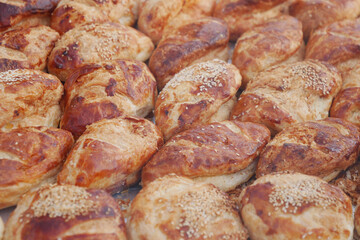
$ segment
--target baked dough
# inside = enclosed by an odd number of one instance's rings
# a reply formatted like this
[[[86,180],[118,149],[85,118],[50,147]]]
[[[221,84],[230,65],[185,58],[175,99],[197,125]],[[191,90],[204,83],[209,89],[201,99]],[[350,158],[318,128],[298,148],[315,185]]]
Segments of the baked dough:
[[[275,134],[294,123],[322,119],[327,117],[333,99],[340,90],[342,83],[342,79],[335,67],[328,64],[312,60],[305,61],[287,64],[283,64],[272,67],[260,73],[248,84],[246,89],[240,96],[239,100],[234,108],[232,112],[232,119],[237,119],[245,121],[261,123],[265,125]]]
[[[65,81],[76,68],[79,68],[87,64],[96,64],[105,61],[120,59],[130,59],[142,61],[146,61],[150,56],[154,48],[154,46],[150,38],[133,28],[115,23],[97,23],[95,24],[82,25],[74,28],[62,35],[49,57],[48,69],[50,73],[56,75],[61,81]]]
[[[340,172],[355,163],[359,155],[360,145],[360,133],[356,126],[337,118],[327,118],[323,120],[305,122],[292,125],[279,133],[273,138],[265,148],[260,155],[256,173],[258,177],[274,172],[285,171],[292,171],[315,176],[322,178],[326,181],[329,181],[336,177]]]
[[[149,63],[149,67],[158,82],[158,90],[162,89],[171,78],[182,69],[193,64],[209,60],[216,59],[227,61],[229,57],[229,46],[228,48],[229,35],[228,28],[225,22],[219,20],[214,18],[202,18],[190,22],[163,37],[157,48],[156,48],[151,57]]]
[[[354,216],[355,220],[354,218],[355,222],[355,230],[358,237],[360,234],[360,210],[359,205],[357,205]]]
[[[30,68],[30,67],[27,56],[22,52],[20,51],[5,47],[0,45],[0,72],[9,71],[7,70],[21,69]]]
[[[65,95],[63,101],[65,109],[60,124],[61,128],[71,131],[76,139],[85,131],[85,126],[104,118],[113,118],[122,115],[127,115],[141,117],[146,117],[154,109],[155,101],[157,94],[156,81],[146,65],[140,61],[130,60],[114,60],[96,64],[86,65],[75,72],[68,80],[65,85]]]
[[[3,236],[4,228],[4,224],[1,217],[0,218],[0,240],[2,240]]]
[[[129,117],[124,118],[104,119],[88,126],[86,131],[77,141],[67,159],[62,170],[58,176],[58,184],[70,184],[84,187],[105,189],[112,193],[119,192],[138,182],[140,178],[140,170],[163,143],[161,133],[153,123],[145,119]]]
[[[212,185],[204,183],[196,183],[189,179],[172,175],[169,175],[158,179],[143,188],[134,199],[129,210],[130,217],[127,222],[127,228],[129,239],[136,240],[155,239],[159,240],[174,239],[192,239],[196,240],[205,239],[233,239],[246,240],[248,236],[247,232],[242,224],[234,203],[229,199],[227,195]]]
[[[55,128],[41,127],[27,127],[25,128],[18,128],[8,132],[0,132],[0,209],[16,205],[22,195],[32,189],[36,188],[45,183],[56,182],[56,176],[60,170],[66,157],[72,146],[74,141],[70,132]]]
[[[16,127],[35,126],[40,126],[57,127],[61,116],[61,111],[59,103],[62,95],[63,95],[63,86],[60,81],[56,77],[38,70],[18,69],[4,72],[0,72],[0,107],[1,111],[0,118],[0,131],[6,131]]]
[[[156,179],[171,173],[175,173],[179,176],[184,176],[192,179],[196,182],[205,182],[213,184],[223,191],[229,191],[234,189],[239,185],[247,181],[254,174],[258,156],[270,139],[270,131],[263,125],[252,123],[247,123],[236,121],[225,121],[202,126],[198,126],[180,133],[176,135],[161,148],[151,159],[144,168],[142,172],[142,182],[143,186]]]
[[[297,19],[289,16],[282,16],[270,20],[265,23],[245,32],[237,41],[232,58],[232,63],[239,68],[240,71],[243,78],[242,84],[242,88],[245,88],[247,84],[251,79],[255,78],[258,73],[272,66],[282,63],[288,63],[300,61],[304,59],[305,51],[305,45],[303,42],[303,36],[301,24]]]
[[[277,173],[264,176],[258,179],[251,185],[246,188],[240,195],[240,210],[242,218],[252,240],[297,240],[306,239],[310,240],[321,239],[333,239],[352,240],[354,225],[352,211],[352,206],[349,197],[338,188],[316,177],[305,175],[299,173],[289,174],[281,174]]]
[[[212,122],[227,120],[230,116],[230,112],[235,103],[236,99],[235,95],[241,84],[241,76],[237,68],[233,65],[220,60],[215,59],[210,61],[195,64],[182,70],[171,79],[160,93],[156,102],[154,115],[156,124],[163,134],[166,141],[172,136],[180,132],[196,126]]]
[[[108,194],[104,190],[88,189],[67,185],[63,186],[55,185],[47,185],[36,191],[30,192],[23,197],[7,222],[3,240],[26,240],[85,239],[97,240],[101,239],[112,240],[126,240],[126,229],[124,220],[118,203]]]

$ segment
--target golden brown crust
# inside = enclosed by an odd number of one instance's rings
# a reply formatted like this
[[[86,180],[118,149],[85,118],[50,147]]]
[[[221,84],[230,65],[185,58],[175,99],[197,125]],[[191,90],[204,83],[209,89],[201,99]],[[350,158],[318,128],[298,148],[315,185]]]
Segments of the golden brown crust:
[[[245,32],[252,29],[256,26],[264,23],[268,20],[275,17],[288,13],[288,7],[291,1],[285,0],[223,0],[219,1],[215,8],[214,17],[222,19],[228,24],[230,31],[230,40],[235,41]]]
[[[256,161],[260,152],[265,146],[270,139],[270,132],[265,126],[258,124],[235,121],[224,121],[222,122],[196,127],[180,133],[172,138],[156,153],[142,171],[142,180],[143,186],[156,179],[171,173],[175,173],[179,176],[183,176],[191,178],[215,176],[225,175],[241,171],[249,166],[252,162]]]
[[[195,183],[189,179],[173,175],[169,175],[158,179],[143,188],[133,201],[130,208],[130,217],[127,222],[128,235],[130,239],[137,240],[146,240],[155,239],[159,240],[172,239],[200,240],[201,239],[233,239],[246,240],[248,236],[246,229],[243,226],[234,203],[229,198],[226,194],[219,190],[211,184]]]
[[[63,169],[58,176],[58,183],[63,184],[71,184],[83,187],[98,188],[105,189],[110,192],[117,192],[125,189],[139,180],[140,170],[163,143],[162,137],[160,132],[154,124],[145,119],[129,117],[123,117],[124,118],[105,119],[89,125],[83,135],[77,141],[74,147],[70,153],[64,165]]]
[[[338,188],[316,177],[296,173],[291,174],[269,174],[258,179],[241,193],[240,200],[240,209],[242,218],[252,240],[268,240],[307,239],[311,240],[320,239],[337,239],[352,240],[354,224],[352,214],[352,207],[350,199]]]
[[[346,19],[355,19],[359,15],[360,11],[360,1],[356,0],[296,0],[289,6],[289,14],[299,19],[302,23],[304,35],[304,39],[307,41],[312,33],[317,29],[327,25],[334,22]]]
[[[54,181],[55,176],[59,171],[66,157],[72,146],[74,141],[70,132],[55,128],[39,127],[27,127],[15,129],[9,132],[0,132],[0,209],[14,205],[17,203],[22,195],[32,189],[38,187],[45,182]]]
[[[23,69],[30,68],[27,56],[22,52],[20,51],[9,48],[2,46],[0,46],[0,72],[9,71],[7,70]]]
[[[9,30],[1,34],[0,35],[0,46],[11,49],[15,51],[19,51],[25,54],[28,64],[28,68],[40,70],[44,70],[46,66],[48,56],[55,45],[55,42],[59,39],[59,34],[54,30],[49,27],[45,26],[35,26],[37,27],[21,28],[17,28],[13,30]],[[13,64],[8,65],[5,59],[4,65],[0,63],[0,69],[4,71],[4,69],[7,70],[16,69],[16,67],[21,68],[25,68],[24,65],[17,66]],[[8,50],[9,54],[8,58],[10,62],[16,59],[17,55],[13,56],[10,52],[12,50]],[[7,66],[10,69],[6,69]]]
[[[48,68],[49,72],[59,77],[60,81],[65,81],[76,68],[79,68],[87,64],[96,64],[105,61],[120,59],[131,59],[141,61],[146,61],[149,57],[154,48],[152,41],[142,33],[130,27],[114,23],[99,23],[97,24],[81,25],[69,31],[62,35],[49,57]]]
[[[6,225],[6,229],[3,240],[37,240],[54,239],[73,240],[77,239],[86,240],[105,239],[110,240],[127,240],[126,233],[125,223],[119,206],[115,200],[103,190],[88,189],[67,185],[63,186],[53,185],[47,185],[36,191],[26,194],[19,203],[17,207],[10,217]]]
[[[42,126],[57,127],[60,119],[61,111],[59,103],[63,92],[63,86],[59,80],[54,76],[42,72],[38,70],[18,69],[0,73],[0,107],[1,111],[0,118],[0,130],[9,130],[16,127],[35,126]]]
[[[318,120],[327,117],[333,99],[341,88],[342,80],[336,69],[332,65],[311,60],[294,63],[277,65],[262,72],[248,84],[247,88],[240,96],[239,100],[234,108],[232,112],[232,119],[237,119],[245,121],[261,123],[267,126],[274,134],[296,122],[302,122],[312,120]]]
[[[159,90],[163,88],[170,79],[178,72],[186,67],[198,62],[209,60],[217,58],[226,61],[228,57],[228,47],[229,35],[228,28],[225,22],[219,20],[214,18],[201,18],[185,24],[170,34],[170,33],[162,39],[152,55],[149,62],[149,67],[157,80]]]
[[[333,184],[341,189],[347,194],[349,195],[353,203],[353,205],[356,205],[359,199],[360,195],[360,163],[358,160],[353,166],[349,167],[346,171],[342,171],[336,179],[331,182]]]
[[[122,115],[127,115],[141,117],[146,117],[154,108],[157,92],[155,80],[147,66],[143,62],[132,60],[116,60],[105,62],[101,64],[87,65],[77,70],[70,76],[65,85],[65,95],[63,100],[65,111],[60,123],[61,128],[68,130],[77,138],[82,134],[86,126],[104,118],[113,118]]]
[[[265,23],[254,28],[244,33],[237,41],[232,59],[232,63],[239,68],[243,78],[242,88],[245,88],[248,82],[260,72],[270,67],[287,61],[294,62],[303,60],[305,51],[303,44],[303,38],[301,24],[297,19],[289,16],[282,16],[270,20]]]
[[[232,100],[241,84],[241,75],[236,67],[223,61],[217,60],[213,60],[196,64],[184,69],[174,76],[160,93],[155,106],[155,118],[156,124],[162,132],[166,140],[172,136],[180,132],[195,126],[217,121],[227,120],[233,105],[228,110],[223,112],[216,119],[212,119],[221,109],[222,106]]]
[[[360,87],[355,87],[353,88],[347,88],[342,90],[337,96],[334,100],[334,101],[331,108],[330,115],[330,116],[345,119],[350,122],[357,125],[359,128],[360,126]]]
[[[360,235],[360,210],[359,206],[357,206],[354,214],[354,218],[355,222],[354,221],[355,226],[355,230],[358,236]]]
[[[38,15],[40,16],[46,14],[44,15],[50,14],[57,4],[59,0],[0,0],[0,31],[6,30],[8,28],[13,26],[18,23],[25,18],[31,15],[35,16]]]
[[[322,178],[328,182],[337,176],[339,172],[346,169],[356,162],[359,154],[360,138],[360,133],[356,126],[340,119],[332,118],[327,118],[324,120],[313,121],[295,124],[285,129],[275,136],[264,149],[260,155],[256,172],[257,178],[273,172],[290,171],[298,172],[309,175],[313,175]]]
[[[139,0],[133,0],[94,0],[81,1],[69,0],[61,0],[52,14],[51,23],[51,27],[56,30],[61,34],[62,34],[75,27],[82,24],[109,22],[115,22],[124,25],[130,26],[134,24],[138,14]]]

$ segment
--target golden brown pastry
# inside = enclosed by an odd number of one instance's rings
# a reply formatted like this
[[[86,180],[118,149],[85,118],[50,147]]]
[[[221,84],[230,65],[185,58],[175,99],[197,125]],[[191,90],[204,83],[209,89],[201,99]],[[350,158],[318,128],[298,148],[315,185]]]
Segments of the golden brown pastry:
[[[174,239],[191,239],[195,240],[206,239],[233,239],[246,240],[248,236],[246,229],[243,226],[233,201],[224,193],[211,184],[203,183],[196,183],[189,179],[173,175],[169,175],[158,179],[143,188],[133,201],[130,208],[130,217],[127,222],[127,228],[129,239],[136,240],[140,239],[145,240],[155,239],[159,240]]]
[[[16,127],[35,126],[40,126],[57,127],[61,116],[61,111],[59,103],[63,92],[63,86],[60,81],[56,77],[38,70],[17,69],[4,72],[0,72],[0,107],[1,111],[0,118],[0,130],[5,131]]]
[[[1,217],[0,218],[0,240],[2,240],[4,231],[4,224]]]
[[[234,189],[239,185],[249,180],[255,172],[258,156],[270,139],[270,131],[263,125],[252,123],[245,123],[237,121],[223,121],[193,128],[176,135],[161,148],[151,159],[144,168],[142,172],[142,183],[144,187],[149,183],[157,178],[173,173],[179,176],[184,176],[192,179],[196,182],[202,182],[211,183],[223,191],[229,191]]]
[[[245,32],[252,29],[256,26],[264,23],[268,20],[275,17],[288,13],[288,8],[291,1],[287,0],[251,0],[253,1],[245,0],[222,0],[217,3],[215,8],[213,16],[222,19],[226,21],[229,27],[230,33],[230,40],[235,41]]]
[[[357,236],[357,238],[360,234],[360,210],[359,205],[357,205],[354,215],[354,221],[355,229]]]
[[[327,117],[333,99],[341,88],[342,80],[335,67],[328,64],[312,60],[278,65],[270,68],[260,73],[248,84],[246,89],[240,96],[239,100],[234,108],[232,112],[232,119],[237,119],[245,121],[261,123],[267,126],[274,134],[289,126],[294,123],[322,119]]]
[[[156,85],[156,81],[147,67],[144,63],[133,60],[114,60],[98,64],[86,65],[75,72],[68,80],[65,85],[65,95],[63,101],[65,109],[60,124],[61,128],[68,130],[77,138],[83,133],[87,125],[105,118],[113,118],[122,115],[127,115],[141,117],[146,117],[154,108],[157,92]]]
[[[130,26],[134,24],[138,14],[139,0],[129,0],[113,1],[107,0],[103,1],[95,0],[80,1],[76,0],[61,0],[52,14],[51,23],[51,27],[56,30],[61,34],[62,34],[75,27],[82,24],[109,22],[113,22]]]
[[[30,68],[29,62],[27,57],[23,52],[9,48],[0,45],[0,72],[3,72],[8,70],[21,69]]]
[[[0,132],[0,209],[16,205],[22,195],[32,189],[36,188],[45,183],[52,183],[56,182],[56,176],[60,170],[66,157],[72,146],[74,141],[70,132],[56,128],[40,127],[28,127],[24,128],[18,128],[8,132]]]
[[[360,133],[356,126],[337,118],[327,118],[323,120],[305,122],[292,125],[279,133],[273,138],[265,148],[260,155],[256,171],[257,178],[273,172],[292,171],[319,177],[326,181],[330,181],[336,177],[340,172],[355,163],[359,155],[360,145]]]
[[[306,175],[298,173],[288,174],[282,174],[278,173],[264,176],[258,179],[244,190],[240,197],[240,210],[242,218],[252,240],[298,240],[333,239],[352,240],[354,226],[352,212],[352,206],[349,197],[338,188],[316,177]]]
[[[130,117],[120,117],[122,118],[105,119],[89,125],[84,133],[77,141],[66,161],[62,170],[58,176],[58,184],[70,184],[84,187],[105,189],[112,193],[119,192],[139,181],[140,177],[140,170],[157,150],[162,146],[163,142],[161,134],[157,127],[153,123],[146,119]]]
[[[360,62],[359,54],[360,52],[360,19],[354,20],[346,20],[334,23],[318,30],[313,33],[308,43],[306,53],[306,58],[312,59],[316,59],[327,62],[337,67],[337,68],[342,75],[343,81],[342,89],[335,99],[330,112],[330,116],[334,117],[343,118],[359,126],[360,126]]]
[[[146,61],[150,56],[154,48],[152,41],[146,36],[140,32],[130,27],[114,23],[95,23],[97,24],[82,25],[68,31],[59,39],[50,55],[49,59],[48,68],[49,72],[59,77],[60,81],[65,81],[74,70],[87,64],[94,64],[106,61],[118,59],[132,59],[142,61]]]
[[[56,6],[59,0],[0,0],[0,32],[5,30],[18,24],[25,27],[33,26],[45,23],[47,18],[49,18],[50,14]]]
[[[102,190],[88,189],[67,185],[62,186],[56,185],[47,185],[37,191],[33,191],[25,195],[21,200],[6,224],[6,228],[3,240],[81,240],[126,240],[126,226],[119,206],[115,200],[109,194]]]
[[[202,18],[191,22],[182,26],[175,31],[163,38],[152,55],[149,62],[149,67],[158,82],[158,89],[162,89],[171,78],[182,69],[193,64],[217,58],[227,62],[229,49],[228,50],[229,32],[225,22],[219,20],[214,18]]]
[[[230,112],[236,101],[235,95],[241,84],[241,76],[237,68],[233,65],[217,59],[201,63],[195,64],[182,70],[172,78],[160,93],[157,99],[154,112],[156,125],[160,128],[164,136],[166,141],[172,136],[180,132],[199,125],[226,120],[230,117]]]
[[[212,15],[215,5],[216,0],[146,0],[140,8],[138,23],[139,30],[149,36],[156,45],[166,33],[179,27],[189,22],[208,16]]]
[[[354,205],[356,205],[357,201],[359,200],[360,194],[360,163],[358,160],[353,166],[349,167],[346,171],[342,171],[336,179],[332,181],[332,183],[341,189],[347,194],[349,195]]]
[[[305,50],[305,46],[303,42],[303,38],[301,24],[297,19],[289,16],[283,16],[269,20],[265,23],[254,28],[246,32],[237,40],[232,59],[232,63],[239,68],[240,71],[243,78],[242,88],[245,88],[247,84],[251,79],[255,78],[258,73],[272,66],[282,63],[288,63],[300,61],[304,59]]]
[[[10,62],[14,61],[19,63],[17,51],[19,51],[25,55],[28,63],[28,68],[36,69],[40,70],[44,70],[46,66],[48,56],[55,45],[55,42],[59,39],[59,34],[54,30],[49,27],[45,26],[34,26],[36,27],[22,28],[17,28],[13,30],[10,30],[0,34],[0,46],[10,49],[4,52],[0,51],[0,58],[4,59],[4,65],[0,63],[0,70],[4,71],[9,70],[16,69],[17,65],[15,64],[7,64],[10,60]],[[25,68],[26,65],[21,65],[17,68]],[[16,54],[12,54],[13,51]],[[20,59],[24,59],[21,56]]]
[[[308,40],[312,32],[313,32],[317,29],[327,25],[331,23],[345,19],[355,19],[360,13],[360,1],[356,0],[297,0],[293,0],[289,8],[289,14],[299,19],[302,23],[304,35],[304,39]]]

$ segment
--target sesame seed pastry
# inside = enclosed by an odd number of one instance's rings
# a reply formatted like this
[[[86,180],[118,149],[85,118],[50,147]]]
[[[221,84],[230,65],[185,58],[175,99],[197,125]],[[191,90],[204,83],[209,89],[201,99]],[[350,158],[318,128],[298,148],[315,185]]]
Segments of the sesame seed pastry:
[[[62,186],[58,185],[46,185],[38,190],[27,193],[21,200],[6,224],[4,236],[3,240],[73,240],[127,240],[126,233],[125,223],[118,203],[109,194],[102,190],[88,189],[67,185]]]
[[[143,240],[190,239],[194,240],[207,239],[213,240],[218,239],[229,239],[246,240],[248,236],[247,232],[242,223],[234,202],[230,200],[228,196],[213,185],[205,183],[196,183],[189,179],[172,175],[167,175],[152,182],[141,190],[131,204],[129,211],[130,216],[127,222],[127,229],[129,240]]]
[[[353,211],[351,201],[347,195],[340,189],[324,181],[319,178],[298,173],[275,173],[266,175],[258,179],[252,184],[243,190],[239,198],[240,203],[239,205],[242,219],[249,232],[250,240],[302,240],[331,239],[352,240],[354,225]]]
[[[155,109],[155,122],[162,132],[166,141],[172,136],[180,132],[199,125],[226,120],[230,117],[230,112],[234,105],[236,100],[235,95],[241,84],[241,76],[237,68],[233,65],[217,59],[204,62],[198,63],[184,69],[175,75],[166,85],[159,95],[156,102]]]
[[[308,60],[294,63],[282,64],[271,67],[260,73],[248,83],[246,90],[241,94],[237,103],[232,111],[231,119],[238,119],[242,121],[254,122],[264,124],[271,130],[273,135],[294,123],[327,118],[333,99],[340,90],[342,83],[342,79],[336,68],[328,64],[312,60]]]

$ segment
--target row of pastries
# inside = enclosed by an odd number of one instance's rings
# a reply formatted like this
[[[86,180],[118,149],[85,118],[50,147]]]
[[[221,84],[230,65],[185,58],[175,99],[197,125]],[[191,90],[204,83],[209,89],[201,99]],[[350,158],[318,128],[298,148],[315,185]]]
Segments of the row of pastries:
[[[0,240],[42,240],[203,239],[277,239],[354,239],[360,232],[360,207],[353,211],[360,195],[360,166],[358,161],[360,148],[360,17],[360,0],[60,0],[0,0],[0,209],[16,206],[5,225],[0,219]],[[127,208],[111,196],[139,183],[142,188]]]

